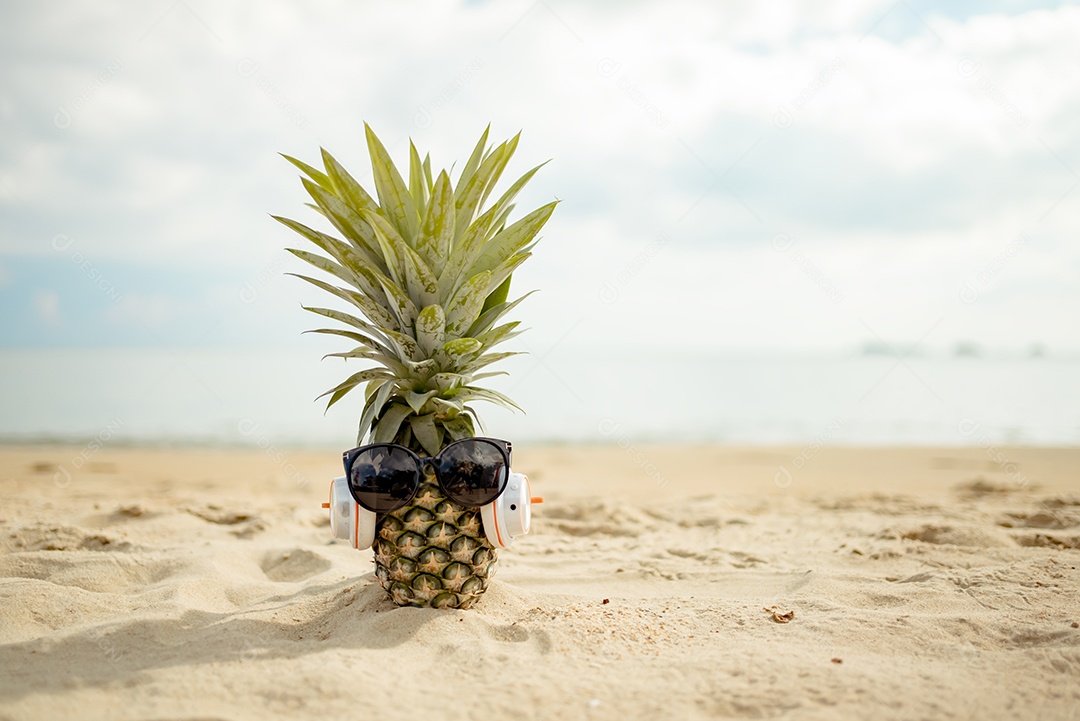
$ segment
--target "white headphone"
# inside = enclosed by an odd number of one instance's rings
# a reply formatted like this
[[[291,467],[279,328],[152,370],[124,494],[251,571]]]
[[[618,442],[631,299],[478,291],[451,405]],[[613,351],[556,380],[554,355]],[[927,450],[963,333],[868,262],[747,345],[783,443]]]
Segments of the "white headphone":
[[[544,499],[532,497],[530,484],[526,475],[519,473],[511,473],[503,493],[492,502],[481,507],[482,523],[486,537],[495,548],[509,548],[515,538],[529,533],[531,522],[531,503],[540,503]],[[367,549],[372,545],[376,531],[376,514],[360,506],[351,495],[346,479],[343,475],[330,483],[329,502],[322,506],[329,509],[330,517],[331,538],[346,540],[357,550]]]

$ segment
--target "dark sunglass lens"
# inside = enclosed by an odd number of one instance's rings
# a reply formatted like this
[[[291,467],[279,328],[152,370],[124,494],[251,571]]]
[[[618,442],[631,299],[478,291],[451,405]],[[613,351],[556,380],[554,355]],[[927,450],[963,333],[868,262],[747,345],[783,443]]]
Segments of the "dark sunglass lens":
[[[353,459],[348,476],[349,488],[356,501],[369,510],[380,512],[392,511],[408,502],[419,486],[420,470],[415,458],[404,448],[389,446],[375,446],[361,452]]]
[[[448,446],[438,456],[437,474],[444,492],[455,501],[470,506],[482,506],[494,500],[504,488],[508,472],[505,457],[498,447],[489,441],[475,440],[465,440]]]

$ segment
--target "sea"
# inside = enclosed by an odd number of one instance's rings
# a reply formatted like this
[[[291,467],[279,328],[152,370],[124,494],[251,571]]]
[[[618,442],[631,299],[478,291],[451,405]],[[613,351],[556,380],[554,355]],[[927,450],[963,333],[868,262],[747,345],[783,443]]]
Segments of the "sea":
[[[1080,444],[1080,357],[951,355],[908,357],[881,352],[792,353],[768,352],[655,353],[596,348],[589,350],[557,349],[546,354],[514,357],[501,364],[508,375],[486,381],[515,400],[526,412],[516,414],[488,404],[476,404],[487,434],[529,444],[670,443],[761,445],[945,446],[994,445],[1070,446]],[[302,349],[64,349],[0,349],[0,442],[347,448],[354,445],[363,396],[355,391],[328,411],[314,398],[364,366],[331,358],[321,361]]]

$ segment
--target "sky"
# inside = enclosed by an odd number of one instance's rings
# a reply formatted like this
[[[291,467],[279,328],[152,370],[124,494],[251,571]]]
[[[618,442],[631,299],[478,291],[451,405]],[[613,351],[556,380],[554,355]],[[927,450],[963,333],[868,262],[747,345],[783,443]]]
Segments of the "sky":
[[[166,0],[136,4],[113,2],[0,3],[0,348],[173,347],[314,348],[300,304],[318,301],[319,291],[283,274],[300,269],[283,248],[304,243],[270,218],[271,212],[318,225],[293,168],[278,152],[315,162],[325,146],[371,189],[361,123],[369,122],[401,165],[411,137],[437,168],[462,164],[488,122],[495,140],[524,131],[509,177],[551,158],[518,201],[522,212],[557,198],[562,201],[529,262],[514,276],[515,291],[542,290],[521,307],[530,349],[725,351],[760,350],[835,351],[875,344],[947,353],[961,344],[1015,353],[1040,343],[1052,352],[1077,352],[1080,300],[1080,6],[1066,3],[930,2],[595,2],[249,3]]]

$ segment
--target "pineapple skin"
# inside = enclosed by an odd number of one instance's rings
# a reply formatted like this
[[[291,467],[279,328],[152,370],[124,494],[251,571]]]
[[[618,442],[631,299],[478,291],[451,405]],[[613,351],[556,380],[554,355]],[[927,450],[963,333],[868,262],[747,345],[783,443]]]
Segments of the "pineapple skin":
[[[393,602],[400,606],[466,609],[483,594],[495,572],[498,554],[483,532],[480,509],[466,507],[446,497],[432,475],[425,478],[412,503],[380,517],[373,546],[376,577]]]

